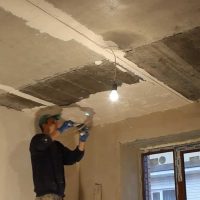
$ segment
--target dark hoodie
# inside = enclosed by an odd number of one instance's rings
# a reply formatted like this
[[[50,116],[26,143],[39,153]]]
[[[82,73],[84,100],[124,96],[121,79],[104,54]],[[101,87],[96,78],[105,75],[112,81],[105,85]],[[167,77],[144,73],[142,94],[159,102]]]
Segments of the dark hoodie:
[[[34,187],[34,191],[36,192],[36,197],[51,193],[56,194],[63,197],[64,196],[65,184],[64,165],[71,165],[81,160],[84,154],[84,151],[79,151],[78,147],[73,151],[69,149],[59,142],[58,141],[54,141],[46,134],[36,134],[32,139],[30,144],[30,148],[32,167]]]

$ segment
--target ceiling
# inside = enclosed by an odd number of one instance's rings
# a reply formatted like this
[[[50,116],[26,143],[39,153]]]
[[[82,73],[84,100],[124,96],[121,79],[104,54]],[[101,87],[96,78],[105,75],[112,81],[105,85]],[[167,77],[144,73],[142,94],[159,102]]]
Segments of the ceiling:
[[[95,125],[115,122],[128,118],[141,116],[151,113],[175,108],[189,104],[200,99],[200,0],[182,0],[174,1],[154,0],[150,1],[142,0],[86,0],[82,1],[74,0],[5,0],[0,0],[0,105],[13,109],[23,111],[31,111],[42,106],[60,105],[71,117],[76,116],[81,107],[93,110],[96,114],[94,118]],[[118,102],[112,103],[107,99],[112,86],[116,71],[117,81],[120,98]],[[116,55],[117,69],[114,63]]]

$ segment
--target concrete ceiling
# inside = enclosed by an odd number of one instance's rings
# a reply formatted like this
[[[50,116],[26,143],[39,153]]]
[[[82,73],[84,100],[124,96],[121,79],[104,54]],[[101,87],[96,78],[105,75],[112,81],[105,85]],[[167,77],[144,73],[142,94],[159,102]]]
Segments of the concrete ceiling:
[[[146,1],[142,0],[104,0],[100,1],[92,0],[77,1],[53,0],[5,0],[0,0],[0,105],[19,110],[31,110],[44,105],[49,106],[55,105],[65,106],[64,111],[72,116],[77,116],[77,107],[86,107],[92,109],[96,114],[94,118],[95,124],[110,123],[132,117],[144,115],[154,112],[175,108],[200,100],[200,2],[196,0],[165,1],[161,0]],[[116,72],[117,74],[118,90],[120,94],[119,102],[112,103],[107,99]],[[112,51],[116,54],[117,69],[114,64],[115,59]]]

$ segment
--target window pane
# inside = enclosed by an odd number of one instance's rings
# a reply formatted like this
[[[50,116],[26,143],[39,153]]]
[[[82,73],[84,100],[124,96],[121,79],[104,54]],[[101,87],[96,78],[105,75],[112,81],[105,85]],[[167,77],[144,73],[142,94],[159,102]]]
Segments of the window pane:
[[[146,199],[147,200],[151,200],[151,196],[152,196],[154,200],[154,194],[158,193],[159,190],[162,195],[166,195],[165,196],[159,196],[160,200],[176,200],[176,196],[174,191],[175,191],[174,167],[174,163],[173,152],[166,152],[164,153],[152,154],[144,157],[144,161],[143,165],[144,169],[144,191]],[[155,199],[157,200],[157,196],[155,196]],[[170,196],[170,199],[167,197]]]
[[[163,191],[163,200],[175,200],[175,190],[165,190],[167,191]]]
[[[157,193],[153,193],[153,200],[160,200],[160,193],[158,191]]]
[[[199,190],[200,186],[200,151],[196,151],[198,152],[186,153],[184,155],[185,175],[186,185],[186,192],[187,200],[200,200],[200,194]]]

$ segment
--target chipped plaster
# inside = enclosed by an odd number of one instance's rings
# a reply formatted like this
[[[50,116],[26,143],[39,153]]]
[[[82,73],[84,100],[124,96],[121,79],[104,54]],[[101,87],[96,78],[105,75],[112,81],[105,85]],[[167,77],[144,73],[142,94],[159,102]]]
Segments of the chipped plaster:
[[[79,23],[69,15],[56,8],[51,4],[44,1],[33,0],[29,1],[24,0],[20,0],[20,2],[12,2],[12,0],[0,1],[0,6],[6,10],[11,12],[15,15],[22,18],[27,22],[26,24],[31,27],[41,31],[41,32],[45,32],[52,36],[60,39],[64,41],[67,41],[72,38],[83,45],[95,52],[103,56],[110,61],[114,62],[115,58],[112,52],[107,45],[102,39],[102,37],[98,36]],[[159,84],[167,90],[170,90],[186,101],[188,101],[186,98],[179,94],[175,91],[153,77],[145,71],[132,62],[128,61],[124,56],[124,52],[119,50],[115,51],[117,63],[125,68],[130,71],[141,77],[145,80]],[[45,25],[48,23],[48,26]],[[59,33],[57,32],[59,29]]]
[[[109,92],[104,92],[92,95],[87,99],[82,100],[78,105],[90,107],[99,115],[95,115],[94,120],[96,124],[104,124],[117,121],[131,117],[135,117],[162,110],[165,110],[178,107],[190,103],[187,99],[150,75],[142,69],[138,68],[136,64],[124,58],[124,52],[118,50],[114,50],[117,57],[117,62],[121,68],[132,72],[142,77],[147,82],[128,86],[123,85],[119,90],[121,93],[120,101],[116,104],[111,105],[107,98]],[[114,60],[114,55],[110,50],[105,48],[108,45],[103,41],[101,37],[95,34],[79,23],[70,16],[69,15],[54,7],[50,4],[44,1],[40,1],[32,0],[36,5],[36,7],[28,3],[28,1],[22,0],[15,2],[10,0],[4,1],[0,0],[0,6],[14,15],[23,19],[29,27],[33,28],[41,32],[63,41],[68,41],[72,39],[88,48],[98,54],[113,62]],[[68,109],[73,109],[71,108],[65,108],[66,113],[70,113]],[[37,6],[42,6],[39,9]],[[71,114],[73,115],[74,110]],[[45,12],[41,10],[42,8]]]

